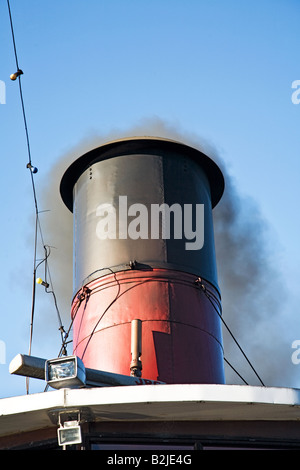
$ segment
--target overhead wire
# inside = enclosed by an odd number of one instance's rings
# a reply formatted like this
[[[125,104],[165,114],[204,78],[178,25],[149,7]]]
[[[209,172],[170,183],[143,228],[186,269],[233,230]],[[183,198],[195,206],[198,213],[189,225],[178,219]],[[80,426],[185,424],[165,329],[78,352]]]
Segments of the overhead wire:
[[[227,357],[223,357],[224,360],[227,364],[237,375],[246,385],[250,385],[248,383],[241,375],[233,366],[226,358]]]
[[[262,386],[265,386],[261,378],[257,372],[244,351],[237,340],[227,324],[223,318],[223,317],[219,310],[222,310],[221,304],[218,302],[219,309],[218,309],[215,304],[216,300],[215,296],[213,296],[202,282],[200,282],[199,285],[205,295],[209,301],[220,318],[223,324],[232,338],[244,357],[251,368],[258,379]],[[226,359],[226,361],[231,368],[237,373],[237,372],[230,363]],[[244,379],[242,379],[245,383],[246,383]],[[239,374],[238,375],[241,377]]]
[[[66,333],[62,321],[61,316],[59,311],[56,296],[53,287],[50,270],[48,264],[48,257],[50,256],[51,248],[50,246],[44,244],[44,241],[43,243],[45,254],[44,262],[45,264],[44,274],[45,284],[45,289],[46,293],[52,294],[54,302],[54,304],[56,309],[59,326],[59,330],[61,334],[62,345],[65,342],[66,338]],[[48,290],[49,286],[51,286],[51,290]],[[48,280],[48,275],[49,277],[49,283],[47,282]]]
[[[30,171],[31,183],[33,195],[35,214],[34,239],[33,268],[32,298],[31,309],[30,324],[29,345],[28,354],[31,355],[32,349],[33,331],[35,310],[36,294],[36,280],[37,268],[45,261],[45,273],[48,273],[51,279],[50,272],[47,260],[50,253],[48,255],[46,246],[44,243],[39,217],[39,212],[36,188],[35,186],[34,175],[37,171],[37,168],[32,165],[31,150],[28,128],[21,81],[21,76],[24,72],[20,69],[16,45],[14,29],[10,4],[9,0],[7,0],[7,4],[14,52],[15,60],[17,69],[16,73],[11,75],[11,79],[14,80],[18,79],[19,87],[19,91],[25,132],[28,157],[28,162],[26,166]],[[45,252],[45,257],[41,262],[37,263],[37,256],[38,234],[39,232]],[[63,344],[64,342],[63,333],[65,333],[61,320],[54,291],[52,286],[52,282],[50,279],[51,285],[51,291],[47,291],[48,293],[52,293],[53,295],[55,307],[57,311],[59,323],[59,329],[61,332]],[[27,376],[26,381],[26,392],[29,393],[29,379]]]
[[[119,281],[118,281],[116,273],[114,272],[109,268],[106,269],[110,269],[110,270],[114,276],[115,279],[118,287],[118,290],[114,298],[105,309],[102,314],[97,321],[88,339],[83,352],[82,354],[82,358],[83,358],[85,354],[89,344],[95,332],[98,325],[112,305],[116,302],[120,295],[121,290],[121,286]]]

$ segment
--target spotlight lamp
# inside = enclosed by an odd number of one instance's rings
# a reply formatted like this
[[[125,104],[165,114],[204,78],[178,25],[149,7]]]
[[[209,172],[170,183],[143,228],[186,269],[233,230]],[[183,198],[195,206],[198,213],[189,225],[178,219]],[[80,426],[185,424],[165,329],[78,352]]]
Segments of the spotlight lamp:
[[[50,359],[52,360],[46,360],[45,367],[45,377],[48,384],[52,387],[56,389],[65,388],[78,388],[86,386],[86,374],[84,365],[80,358],[76,356],[67,356],[69,357]]]
[[[58,419],[58,424],[59,426],[57,430],[58,442],[59,446],[63,446],[65,450],[67,445],[71,445],[78,444],[82,443],[82,436],[80,422],[81,424],[81,415],[80,411],[73,413],[69,413],[63,412],[59,414]]]
[[[75,420],[73,421],[67,421],[57,429],[58,441],[59,446],[64,446],[69,445],[80,444],[82,441],[81,428],[79,424],[79,421]]]

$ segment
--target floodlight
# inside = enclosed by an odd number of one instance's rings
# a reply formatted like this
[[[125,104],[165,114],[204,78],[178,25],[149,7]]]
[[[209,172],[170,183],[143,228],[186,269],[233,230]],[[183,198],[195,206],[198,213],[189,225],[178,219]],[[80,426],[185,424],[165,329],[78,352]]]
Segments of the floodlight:
[[[64,422],[64,425],[59,427],[57,430],[58,438],[58,444],[61,446],[71,445],[75,444],[79,444],[82,442],[81,429],[78,421],[67,421],[69,422]]]
[[[45,366],[45,375],[47,383],[52,387],[57,389],[64,388],[77,388],[84,387],[86,383],[86,378],[85,367],[81,359],[76,356],[67,356],[69,357],[51,359],[46,361]]]

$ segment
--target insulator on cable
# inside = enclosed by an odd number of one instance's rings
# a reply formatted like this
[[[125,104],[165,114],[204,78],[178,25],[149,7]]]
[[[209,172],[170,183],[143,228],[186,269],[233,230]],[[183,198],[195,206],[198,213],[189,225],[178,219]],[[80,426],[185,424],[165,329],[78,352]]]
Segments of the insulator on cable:
[[[37,278],[36,281],[36,283],[42,285],[47,288],[49,287],[49,284],[41,279],[42,278]]]
[[[27,167],[28,168],[30,169],[33,174],[34,172],[34,174],[38,172],[38,171],[37,167],[32,166],[30,162],[29,164],[28,162]]]
[[[23,71],[19,69],[18,68],[17,72],[14,73],[10,75],[10,79],[13,81],[15,81],[19,76],[23,74]]]

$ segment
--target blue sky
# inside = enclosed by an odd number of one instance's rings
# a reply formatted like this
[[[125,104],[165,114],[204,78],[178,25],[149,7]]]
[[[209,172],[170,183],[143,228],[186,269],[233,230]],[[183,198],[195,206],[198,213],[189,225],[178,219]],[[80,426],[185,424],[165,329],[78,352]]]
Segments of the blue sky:
[[[289,372],[276,377],[275,386],[300,387],[299,366],[291,363],[292,341],[300,339],[299,308],[300,252],[299,248],[300,154],[299,128],[300,122],[300,105],[292,103],[292,82],[300,79],[298,53],[300,46],[299,23],[300,5],[298,0],[227,1],[221,0],[138,0],[42,0],[10,0],[19,64],[24,73],[21,79],[30,141],[32,161],[39,170],[35,177],[39,206],[41,217],[49,243],[58,257],[64,250],[55,239],[55,231],[70,223],[70,215],[52,202],[57,198],[58,185],[49,186],[55,168],[57,179],[69,162],[98,142],[139,132],[181,136],[188,142],[198,141],[213,149],[221,160],[240,200],[246,202],[241,212],[255,230],[254,214],[258,213],[267,235],[263,240],[258,226],[257,233],[258,246],[269,253],[267,264],[274,265],[273,278],[266,269],[266,285],[273,287],[269,307],[262,316],[254,319],[255,325],[241,331],[237,319],[229,315],[231,330],[240,332],[243,348],[252,343],[251,334],[259,332],[260,348],[256,344],[254,357],[263,375],[268,372],[270,358],[278,362],[278,368]],[[28,158],[18,85],[8,78],[16,68],[6,0],[0,0],[0,80],[5,83],[6,104],[0,104],[1,200],[2,229],[0,234],[1,318],[0,339],[7,349],[0,365],[0,397],[25,393],[25,379],[8,375],[8,365],[14,355],[28,352],[33,263],[34,209],[29,171],[26,167]],[[32,354],[43,357],[55,357],[61,344],[56,324],[56,313],[49,297],[41,289],[37,294],[33,347]],[[58,303],[63,306],[64,326],[68,327],[68,309],[72,279],[64,279],[70,286],[65,295],[54,263],[51,274],[58,291]],[[55,210],[59,211],[57,227],[47,231],[48,217],[55,221]],[[41,382],[32,380],[31,391],[43,390]],[[245,302],[241,317],[248,315]],[[63,243],[73,244],[65,236]],[[241,272],[248,268],[241,262]]]

